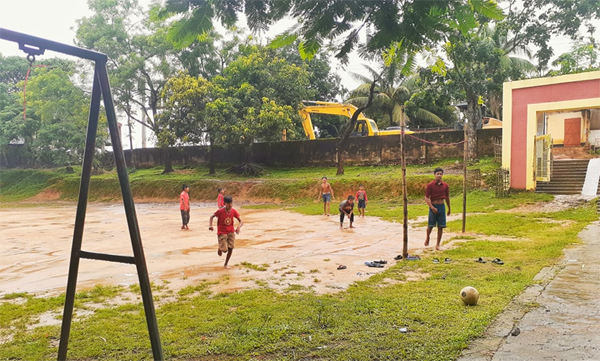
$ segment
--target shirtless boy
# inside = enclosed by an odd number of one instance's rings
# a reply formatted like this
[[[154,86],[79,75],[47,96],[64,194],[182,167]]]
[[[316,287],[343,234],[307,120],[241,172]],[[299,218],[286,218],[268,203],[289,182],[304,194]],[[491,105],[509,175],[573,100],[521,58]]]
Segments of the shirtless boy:
[[[330,203],[332,199],[335,199],[332,188],[330,184],[327,180],[327,176],[322,178],[322,183],[320,184],[318,200],[322,197],[324,205],[324,215],[330,216]]]
[[[358,201],[359,217],[363,217],[364,219],[366,205],[368,201],[367,194],[365,190],[363,184],[359,185],[359,191],[357,191],[356,198]]]
[[[443,173],[443,168],[437,168],[434,170],[435,180],[426,185],[425,200],[429,208],[429,213],[427,233],[424,246],[429,246],[430,236],[433,228],[437,226],[438,229],[437,236],[436,250],[440,250],[440,247],[443,230],[446,226],[446,215],[451,215],[449,192],[449,188],[448,184],[442,181]],[[448,209],[446,214],[444,202],[446,202]]]
[[[213,218],[217,218],[218,249],[217,253],[220,257],[223,253],[227,253],[224,265],[224,269],[229,269],[228,264],[234,248],[235,238],[235,234],[239,234],[243,223],[238,212],[232,207],[232,196],[225,196],[224,199],[225,207],[219,209],[209,218],[209,230],[213,232]],[[234,217],[238,222],[237,228],[234,227]]]

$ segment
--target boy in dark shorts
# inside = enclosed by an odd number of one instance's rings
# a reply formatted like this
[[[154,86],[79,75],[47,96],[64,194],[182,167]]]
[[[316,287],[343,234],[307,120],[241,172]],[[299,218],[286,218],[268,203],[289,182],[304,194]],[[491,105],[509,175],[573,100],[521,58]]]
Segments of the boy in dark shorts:
[[[451,215],[449,192],[449,188],[448,184],[442,181],[443,173],[443,168],[437,168],[434,170],[435,180],[426,185],[425,200],[429,208],[429,213],[427,233],[424,246],[429,246],[430,236],[433,228],[437,226],[438,230],[437,235],[436,250],[440,250],[441,241],[443,230],[446,226],[446,215]],[[448,208],[447,213],[446,212],[444,202],[447,204]]]
[[[182,220],[182,224],[181,229],[185,230],[189,230],[188,223],[189,223],[190,215],[189,192],[189,186],[184,184],[182,187],[182,191],[180,194],[180,209]]]
[[[209,230],[213,232],[213,218],[217,218],[218,251],[217,252],[220,257],[223,253],[227,253],[224,265],[224,269],[229,269],[228,264],[234,248],[235,238],[235,233],[240,234],[240,229],[243,224],[239,214],[232,206],[232,196],[225,196],[224,199],[225,207],[219,209],[209,218]],[[238,220],[238,224],[237,228],[234,227],[234,218]]]
[[[368,201],[366,192],[363,185],[362,184],[359,186],[359,190],[356,195],[356,198],[358,201],[359,216],[364,218],[365,211],[366,205]]]
[[[345,215],[349,218],[350,224],[349,228],[355,228],[353,227],[354,217],[353,211],[354,205],[354,197],[350,194],[347,199],[347,200],[342,201],[339,206],[340,216],[340,229],[343,228],[343,223]]]

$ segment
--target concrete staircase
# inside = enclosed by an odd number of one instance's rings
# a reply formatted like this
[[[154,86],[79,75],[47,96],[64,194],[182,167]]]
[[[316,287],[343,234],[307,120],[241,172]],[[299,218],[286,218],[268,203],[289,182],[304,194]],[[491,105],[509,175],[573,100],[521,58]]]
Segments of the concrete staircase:
[[[541,193],[546,193],[558,195],[570,195],[581,194],[582,188],[585,180],[589,159],[566,159],[564,160],[553,160],[553,168],[549,182],[536,182],[536,192]],[[598,189],[600,194],[600,181]]]

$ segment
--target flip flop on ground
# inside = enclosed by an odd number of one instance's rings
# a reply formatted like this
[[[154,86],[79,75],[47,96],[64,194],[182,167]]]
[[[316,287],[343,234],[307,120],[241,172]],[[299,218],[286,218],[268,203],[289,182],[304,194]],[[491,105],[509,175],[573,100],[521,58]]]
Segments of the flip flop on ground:
[[[481,257],[480,257],[476,259],[475,262],[482,263],[486,263],[486,261]]]
[[[400,260],[404,257],[402,255],[398,255],[394,257],[394,260]]]
[[[339,270],[342,270],[348,268],[344,265],[340,265],[336,268]]]
[[[452,261],[452,259],[450,258],[445,258],[444,263],[451,263]]]
[[[385,265],[373,262],[365,262],[365,265],[369,266],[367,267],[383,268],[384,266]]]
[[[410,256],[410,255],[406,257],[406,260],[420,260],[420,257],[418,255]]]
[[[439,259],[438,258],[434,258],[432,262],[435,263],[440,263]]]
[[[503,265],[504,263],[503,261],[498,258],[495,258],[495,259],[490,262],[500,265]]]
[[[387,264],[387,261],[385,260],[380,260],[378,261],[373,261],[373,263],[386,264]]]

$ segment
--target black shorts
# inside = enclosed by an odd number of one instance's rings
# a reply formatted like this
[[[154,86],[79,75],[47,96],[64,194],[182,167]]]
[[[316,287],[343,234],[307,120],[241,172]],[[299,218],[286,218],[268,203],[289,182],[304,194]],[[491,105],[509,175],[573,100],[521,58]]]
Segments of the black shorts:
[[[359,209],[363,208],[362,209],[366,208],[366,200],[358,200],[358,207]]]
[[[347,214],[343,212],[340,212],[340,223],[343,223],[345,215]],[[350,218],[349,216],[351,224],[353,221],[354,223],[354,213],[351,213]]]
[[[189,223],[190,215],[190,211],[180,210],[181,211],[182,223],[184,226],[188,224]]]

